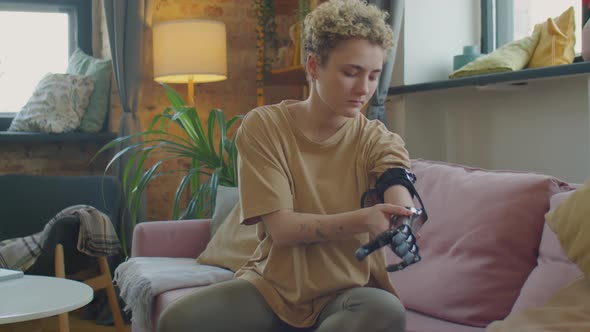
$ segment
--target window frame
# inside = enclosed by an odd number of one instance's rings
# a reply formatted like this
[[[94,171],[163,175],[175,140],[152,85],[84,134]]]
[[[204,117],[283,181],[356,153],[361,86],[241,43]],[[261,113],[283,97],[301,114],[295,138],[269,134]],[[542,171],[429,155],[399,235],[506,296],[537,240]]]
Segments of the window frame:
[[[526,85],[530,81],[545,79],[559,79],[569,77],[582,75],[590,77],[590,61],[583,61],[581,55],[576,55],[572,64],[556,66],[550,66],[539,68],[526,68],[522,70],[506,72],[481,74],[472,76],[452,79],[441,79],[411,84],[403,84],[389,87],[388,92],[388,96],[398,96],[417,92],[434,91],[455,88],[488,86],[493,90],[495,85],[499,85],[500,89],[504,86],[511,86]],[[496,1],[500,3],[506,0],[480,0],[479,6],[480,12],[480,46],[482,54],[487,54],[493,52],[496,48],[497,33],[493,30],[495,26],[502,25],[502,19],[499,25],[495,14],[497,9],[495,5]],[[583,19],[589,19],[590,15],[590,8],[586,12],[582,6],[583,14]],[[513,7],[514,0],[507,0],[509,1],[501,11]],[[512,10],[509,15],[514,15]],[[513,16],[509,16],[512,22]]]
[[[43,12],[59,12],[68,14],[70,30],[69,33],[68,54],[72,54],[75,50],[78,47],[88,54],[92,54],[92,0],[0,0],[0,11],[20,11]],[[15,112],[0,113],[0,131],[5,131],[9,126],[12,119],[16,116]]]
[[[513,0],[504,0],[500,1],[494,0],[481,0],[481,53],[487,54],[492,52],[496,49],[507,43],[512,41],[514,36],[514,25],[513,21],[514,17],[513,6]]]
[[[481,0],[481,48],[480,52],[483,54],[491,53],[495,48],[494,23],[494,0]]]
[[[514,40],[514,0],[480,0],[481,12],[481,53],[484,54],[490,53],[501,46]],[[581,16],[582,23],[575,29],[582,29],[590,15],[590,9],[585,11],[582,6],[582,13],[577,15]],[[577,53],[574,62],[581,60],[581,53]]]

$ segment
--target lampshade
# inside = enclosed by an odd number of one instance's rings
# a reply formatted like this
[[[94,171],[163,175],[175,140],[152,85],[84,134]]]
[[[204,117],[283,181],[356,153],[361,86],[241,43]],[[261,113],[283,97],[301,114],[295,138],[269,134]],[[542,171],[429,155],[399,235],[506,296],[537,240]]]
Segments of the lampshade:
[[[219,81],[227,79],[226,34],[226,28],[224,22],[200,19],[167,21],[156,24],[153,28],[153,47],[154,81],[168,83],[186,83],[192,80],[195,83],[202,83]]]

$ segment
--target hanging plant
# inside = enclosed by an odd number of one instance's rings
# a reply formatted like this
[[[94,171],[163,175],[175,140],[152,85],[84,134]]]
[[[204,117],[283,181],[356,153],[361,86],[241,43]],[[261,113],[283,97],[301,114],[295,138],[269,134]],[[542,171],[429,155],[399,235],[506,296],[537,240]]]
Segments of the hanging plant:
[[[298,6],[295,11],[295,15],[297,18],[297,25],[298,23],[297,29],[298,47],[297,51],[299,52],[298,56],[299,64],[303,64],[305,60],[305,48],[303,38],[303,33],[305,28],[304,23],[305,18],[310,11],[311,11],[310,2],[309,0],[298,0]]]
[[[307,14],[309,13],[311,9],[309,0],[298,0],[298,6],[295,12],[298,22],[301,22],[302,25]]]
[[[262,91],[265,79],[269,76],[274,58],[274,50],[278,50],[279,42],[277,31],[277,26],[275,22],[275,14],[274,5],[272,0],[255,0],[254,3],[257,21],[256,34],[257,32],[256,51],[257,62],[256,65],[256,78],[257,96],[259,100],[263,100]]]

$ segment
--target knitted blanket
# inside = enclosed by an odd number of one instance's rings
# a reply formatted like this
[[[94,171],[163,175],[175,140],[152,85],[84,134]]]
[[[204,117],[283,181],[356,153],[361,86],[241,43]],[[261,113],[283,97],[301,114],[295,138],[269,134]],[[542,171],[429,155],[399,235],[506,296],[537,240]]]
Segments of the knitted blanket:
[[[207,285],[232,279],[234,272],[218,267],[198,264],[194,258],[138,257],[133,257],[118,266],[113,279],[120,289],[120,295],[126,304],[123,310],[132,312],[132,322],[143,329],[151,331],[152,327],[151,315],[154,299],[157,295],[169,290]]]
[[[28,236],[0,241],[0,267],[9,269],[25,271],[30,268],[41,254],[46,241],[51,231],[52,227],[63,218],[74,216],[78,218],[80,222],[80,228],[77,243],[78,250],[91,256],[109,256],[118,253],[121,247],[118,237],[109,217],[92,206],[84,205],[75,205],[63,209],[47,222],[41,232]]]

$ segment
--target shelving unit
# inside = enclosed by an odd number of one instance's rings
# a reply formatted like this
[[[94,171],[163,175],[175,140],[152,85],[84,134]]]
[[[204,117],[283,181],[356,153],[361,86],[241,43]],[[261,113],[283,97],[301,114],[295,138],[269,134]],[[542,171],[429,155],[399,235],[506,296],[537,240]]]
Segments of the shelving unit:
[[[270,78],[264,82],[265,87],[270,85],[275,86],[283,85],[286,86],[301,86],[304,95],[307,91],[307,84],[305,72],[302,65],[284,68],[274,69],[271,72]],[[274,3],[275,15],[294,15],[295,12],[298,6],[299,0],[275,0]],[[257,89],[257,105],[264,105],[264,87]],[[312,11],[322,0],[308,0]],[[259,62],[261,59],[257,59]]]
[[[399,95],[434,90],[438,90],[470,86],[478,87],[480,89],[486,88],[493,89],[495,85],[503,85],[524,86],[530,81],[535,80],[555,78],[565,78],[573,76],[590,76],[590,62],[585,62],[581,61],[570,64],[559,65],[539,68],[528,68],[516,71],[502,72],[498,73],[484,74],[461,78],[444,80],[415,84],[390,87],[388,95]]]
[[[298,66],[276,69],[272,70],[270,79],[269,84],[278,85],[303,85],[307,84],[305,72],[302,65]]]

